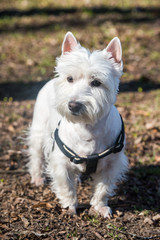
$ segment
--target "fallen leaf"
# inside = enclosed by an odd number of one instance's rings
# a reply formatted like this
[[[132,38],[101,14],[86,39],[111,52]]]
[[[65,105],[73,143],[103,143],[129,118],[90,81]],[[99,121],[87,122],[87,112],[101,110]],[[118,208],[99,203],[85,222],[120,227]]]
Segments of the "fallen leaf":
[[[33,205],[32,208],[46,208],[50,209],[54,207],[49,203],[45,202],[40,202],[38,203]]]
[[[9,155],[18,154],[20,155],[22,152],[20,151],[10,149],[10,150],[7,151]]]
[[[141,143],[142,139],[142,136],[140,136],[134,140],[134,142],[136,145],[140,143]]]
[[[22,216],[21,215],[21,219],[25,228],[27,228],[29,224],[28,220],[24,217]]]
[[[67,232],[65,231],[60,231],[59,234],[61,235],[63,235]]]
[[[146,111],[142,110],[136,110],[135,113],[135,115],[150,116],[150,113]]]
[[[148,122],[145,126],[147,130],[149,130],[154,128],[156,124],[156,120],[151,121],[153,122]]]
[[[160,155],[155,155],[155,160],[156,162],[160,162]]]
[[[152,219],[154,220],[152,221],[160,221],[160,214],[155,215]]]
[[[9,124],[8,129],[10,132],[14,132],[15,130],[13,126],[11,124],[10,126]]]
[[[9,155],[5,155],[0,157],[0,161],[6,161],[10,159],[10,156]]]
[[[28,66],[33,66],[34,65],[34,61],[31,59],[27,59],[26,64]]]
[[[150,225],[154,224],[153,223],[153,221],[148,217],[147,216],[144,220],[144,223],[148,223]]]
[[[123,214],[124,213],[118,210],[116,212],[118,217],[121,217]]]
[[[10,217],[11,215],[11,222],[19,220],[18,219],[18,217],[16,213],[15,212],[11,212]]]

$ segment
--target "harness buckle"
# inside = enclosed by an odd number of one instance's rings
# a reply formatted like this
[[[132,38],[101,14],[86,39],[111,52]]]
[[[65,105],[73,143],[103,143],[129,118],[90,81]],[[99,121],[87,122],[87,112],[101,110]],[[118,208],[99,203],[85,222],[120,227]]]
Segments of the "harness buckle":
[[[79,164],[84,162],[84,159],[77,156],[71,156],[70,159],[70,161],[74,163],[75,164]]]
[[[124,146],[124,144],[122,142],[120,143],[119,144],[114,146],[112,150],[113,153],[116,153],[121,151]]]
[[[74,163],[74,156],[71,156],[70,159],[70,161]]]

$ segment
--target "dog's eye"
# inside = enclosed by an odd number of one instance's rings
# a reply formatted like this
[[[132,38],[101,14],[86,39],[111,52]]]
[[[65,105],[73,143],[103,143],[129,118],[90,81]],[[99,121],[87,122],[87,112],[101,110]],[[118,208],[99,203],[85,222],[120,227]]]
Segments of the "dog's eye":
[[[91,86],[94,87],[99,87],[101,84],[102,83],[98,80],[94,80],[91,82]]]
[[[72,83],[73,81],[73,80],[72,76],[68,76],[67,79],[68,82]]]

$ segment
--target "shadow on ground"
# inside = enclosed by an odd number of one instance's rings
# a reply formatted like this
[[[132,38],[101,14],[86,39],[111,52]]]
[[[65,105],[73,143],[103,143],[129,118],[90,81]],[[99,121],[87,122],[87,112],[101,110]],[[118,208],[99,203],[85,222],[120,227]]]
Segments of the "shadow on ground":
[[[40,82],[29,82],[31,83],[19,82],[1,83],[0,86],[0,100],[3,100],[6,96],[7,98],[12,97],[14,101],[15,100],[21,101],[24,100],[35,100],[37,95],[39,91],[47,82],[48,81],[42,81]],[[120,85],[120,93],[123,92],[137,92],[137,91],[139,87],[145,92],[146,92],[160,88],[160,83],[157,83],[150,80],[147,78],[143,77],[138,80],[132,80],[129,82],[122,82]]]
[[[160,17],[159,13],[160,9],[152,7],[148,8],[136,7],[138,8],[127,8],[127,9],[115,7],[116,8],[102,6],[101,7],[83,8],[42,8],[44,9],[38,8],[34,8],[26,10],[14,9],[5,9],[0,11],[0,19],[7,18],[19,17],[20,18],[25,17],[42,16],[46,16],[50,17],[55,16],[55,18],[49,18],[46,23],[42,21],[38,22],[36,21],[26,25],[17,23],[11,26],[11,24],[5,25],[0,26],[0,32],[4,32],[17,31],[33,31],[46,30],[50,29],[54,30],[54,26],[58,24],[64,27],[67,26],[67,28],[77,26],[75,27],[82,26],[84,27],[89,25],[87,24],[93,25],[93,24],[98,26],[106,21],[110,21],[114,23],[125,23],[130,24],[134,23],[139,24],[144,23],[153,22],[159,19]]]
[[[159,200],[160,196],[160,167],[155,165],[144,165],[142,166],[138,166],[131,168],[128,174],[127,178],[128,179],[118,186],[116,195],[111,199],[109,200],[109,204],[113,210],[113,211],[118,210],[125,212],[143,211],[146,210],[155,212],[160,210]],[[85,208],[89,210],[90,206],[89,202],[85,204],[79,204],[78,207],[78,213],[79,213],[83,212]],[[82,178],[82,185],[86,186],[87,182]]]
[[[11,17],[16,16],[20,17],[27,16],[31,16],[39,14],[52,15],[70,14],[73,14],[79,12],[86,12],[96,14],[115,13],[126,14],[130,14],[134,12],[147,13],[145,14],[152,13],[156,16],[159,16],[159,13],[160,9],[157,7],[133,7],[127,8],[113,7],[109,7],[101,6],[99,7],[86,7],[78,8],[74,7],[68,8],[67,7],[63,8],[64,7],[58,8],[33,8],[25,10],[15,9],[5,9],[0,11],[0,17],[9,16]]]

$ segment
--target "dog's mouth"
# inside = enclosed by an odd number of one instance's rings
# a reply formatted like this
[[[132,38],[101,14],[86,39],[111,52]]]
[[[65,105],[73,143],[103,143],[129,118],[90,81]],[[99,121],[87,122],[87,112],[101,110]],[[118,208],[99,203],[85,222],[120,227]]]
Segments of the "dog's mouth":
[[[71,114],[74,116],[79,116],[80,114],[80,112],[72,112],[71,110]]]

